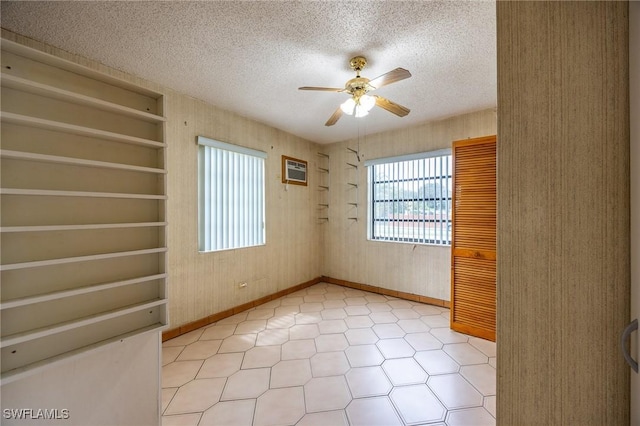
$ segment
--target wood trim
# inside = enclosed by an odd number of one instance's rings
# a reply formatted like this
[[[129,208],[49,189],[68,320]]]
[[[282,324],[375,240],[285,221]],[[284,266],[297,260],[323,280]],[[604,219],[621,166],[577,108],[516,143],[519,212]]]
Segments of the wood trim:
[[[446,308],[450,308],[450,302],[445,300],[430,297],[421,295],[393,290],[375,286],[338,279],[326,276],[322,276],[321,282],[325,282],[342,286],[375,293],[417,302]]]
[[[163,332],[162,335],[162,342],[166,341],[213,323],[276,299],[319,283],[324,282],[328,283],[398,298],[441,307],[450,308],[450,302],[445,300],[409,293],[343,280],[325,276],[321,276],[311,280],[247,303],[210,315],[209,316]]]
[[[223,319],[234,315],[276,299],[324,281],[322,277],[318,277],[308,281],[263,297],[211,315],[166,331],[162,332],[162,342],[166,341],[187,333],[202,327],[219,321]]]
[[[489,143],[496,142],[497,136],[498,135],[487,135],[489,136],[476,137],[467,139],[457,140],[456,139],[455,143],[457,147],[469,145],[475,145],[485,143]]]

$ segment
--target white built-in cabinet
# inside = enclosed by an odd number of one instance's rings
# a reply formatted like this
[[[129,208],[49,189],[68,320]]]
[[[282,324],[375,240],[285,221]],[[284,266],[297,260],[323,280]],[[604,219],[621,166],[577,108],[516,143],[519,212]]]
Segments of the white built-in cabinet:
[[[157,332],[167,325],[166,254],[166,180],[163,99],[161,95],[52,55],[3,39],[1,65],[1,97],[0,256],[1,372],[5,383],[60,360],[78,355],[141,333]]]

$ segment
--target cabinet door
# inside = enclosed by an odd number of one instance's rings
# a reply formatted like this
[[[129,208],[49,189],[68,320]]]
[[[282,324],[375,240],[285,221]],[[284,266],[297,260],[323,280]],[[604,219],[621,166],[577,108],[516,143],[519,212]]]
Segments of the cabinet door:
[[[478,138],[453,142],[453,188],[452,265],[451,298],[451,328],[456,331],[495,341],[496,329],[496,136]]]

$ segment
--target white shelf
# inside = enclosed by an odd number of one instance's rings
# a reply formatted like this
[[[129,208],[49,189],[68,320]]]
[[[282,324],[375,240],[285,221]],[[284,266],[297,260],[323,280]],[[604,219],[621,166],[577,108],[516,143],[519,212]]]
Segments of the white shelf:
[[[23,306],[70,297],[126,286],[154,280],[167,278],[167,273],[158,274],[111,282],[92,285],[66,290],[43,294],[35,296],[20,298],[15,299],[0,303],[0,310],[10,309]]]
[[[321,159],[316,167],[319,174],[318,179],[318,188],[324,192],[319,197],[318,207],[319,213],[317,213],[324,215],[317,218],[319,222],[317,223],[325,223],[329,221],[329,211],[330,199],[329,195],[330,187],[330,172],[331,168],[330,163],[330,155],[318,151],[317,154]]]
[[[120,193],[100,192],[78,191],[51,190],[33,189],[4,188],[0,188],[0,194],[5,195],[45,196],[72,197],[103,198],[112,198],[135,199],[162,200],[168,199],[166,195]]]
[[[156,307],[167,303],[167,299],[155,299],[153,301],[135,305],[121,309],[117,309],[103,313],[89,316],[79,320],[77,319],[32,330],[23,333],[19,333],[5,337],[0,340],[0,348],[7,347],[34,340],[56,334],[93,324],[99,322],[104,321],[138,311]]]
[[[70,124],[17,114],[3,111],[1,114],[1,119],[3,122],[45,129],[98,138],[118,142],[144,146],[148,146],[158,148],[166,147],[164,143],[122,134],[101,130]]]
[[[348,206],[352,206],[348,214],[351,215],[346,219],[358,222],[358,203],[359,195],[358,189],[359,187],[357,183],[350,182],[347,182],[347,184],[355,189],[355,200],[347,203]],[[355,155],[358,163],[346,161],[346,165],[351,168],[352,173],[356,172],[355,180],[357,182],[358,176],[357,172],[359,167],[358,164],[360,162],[360,158],[359,151],[351,148],[347,147],[347,151],[351,154]]]
[[[30,161],[44,162],[69,165],[113,169],[147,173],[166,174],[166,170],[162,169],[124,164],[82,159],[70,157],[49,155],[26,152],[9,150],[0,150],[0,157],[11,159],[16,159]]]
[[[92,255],[80,256],[54,259],[16,263],[10,264],[0,265],[0,271],[16,270],[21,269],[50,266],[65,264],[98,260],[111,259],[121,257],[143,255],[157,253],[162,253],[167,251],[167,247],[160,247],[158,248],[146,249],[120,252],[116,252]]]
[[[159,227],[166,226],[168,222],[136,222],[134,223],[115,223],[93,224],[56,225],[21,226],[10,226],[0,227],[0,233],[40,232],[61,231],[83,230],[106,229],[138,228],[141,227]]]
[[[157,98],[161,96],[159,93],[145,89],[131,83],[103,73],[76,63],[24,45],[2,38],[1,43],[2,50],[40,62],[83,76],[98,80],[114,86],[150,97]]]
[[[6,73],[2,73],[1,78],[2,86],[42,96],[65,101],[131,117],[154,123],[160,123],[166,121],[164,117],[109,102],[99,99],[72,92],[18,77]]]

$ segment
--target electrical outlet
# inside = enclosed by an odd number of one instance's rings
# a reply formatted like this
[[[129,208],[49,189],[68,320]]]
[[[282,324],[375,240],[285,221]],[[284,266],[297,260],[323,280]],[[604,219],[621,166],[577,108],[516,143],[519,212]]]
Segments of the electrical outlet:
[[[242,282],[238,284],[238,287],[242,289],[242,288],[246,288],[248,284],[246,283],[248,282]]]

